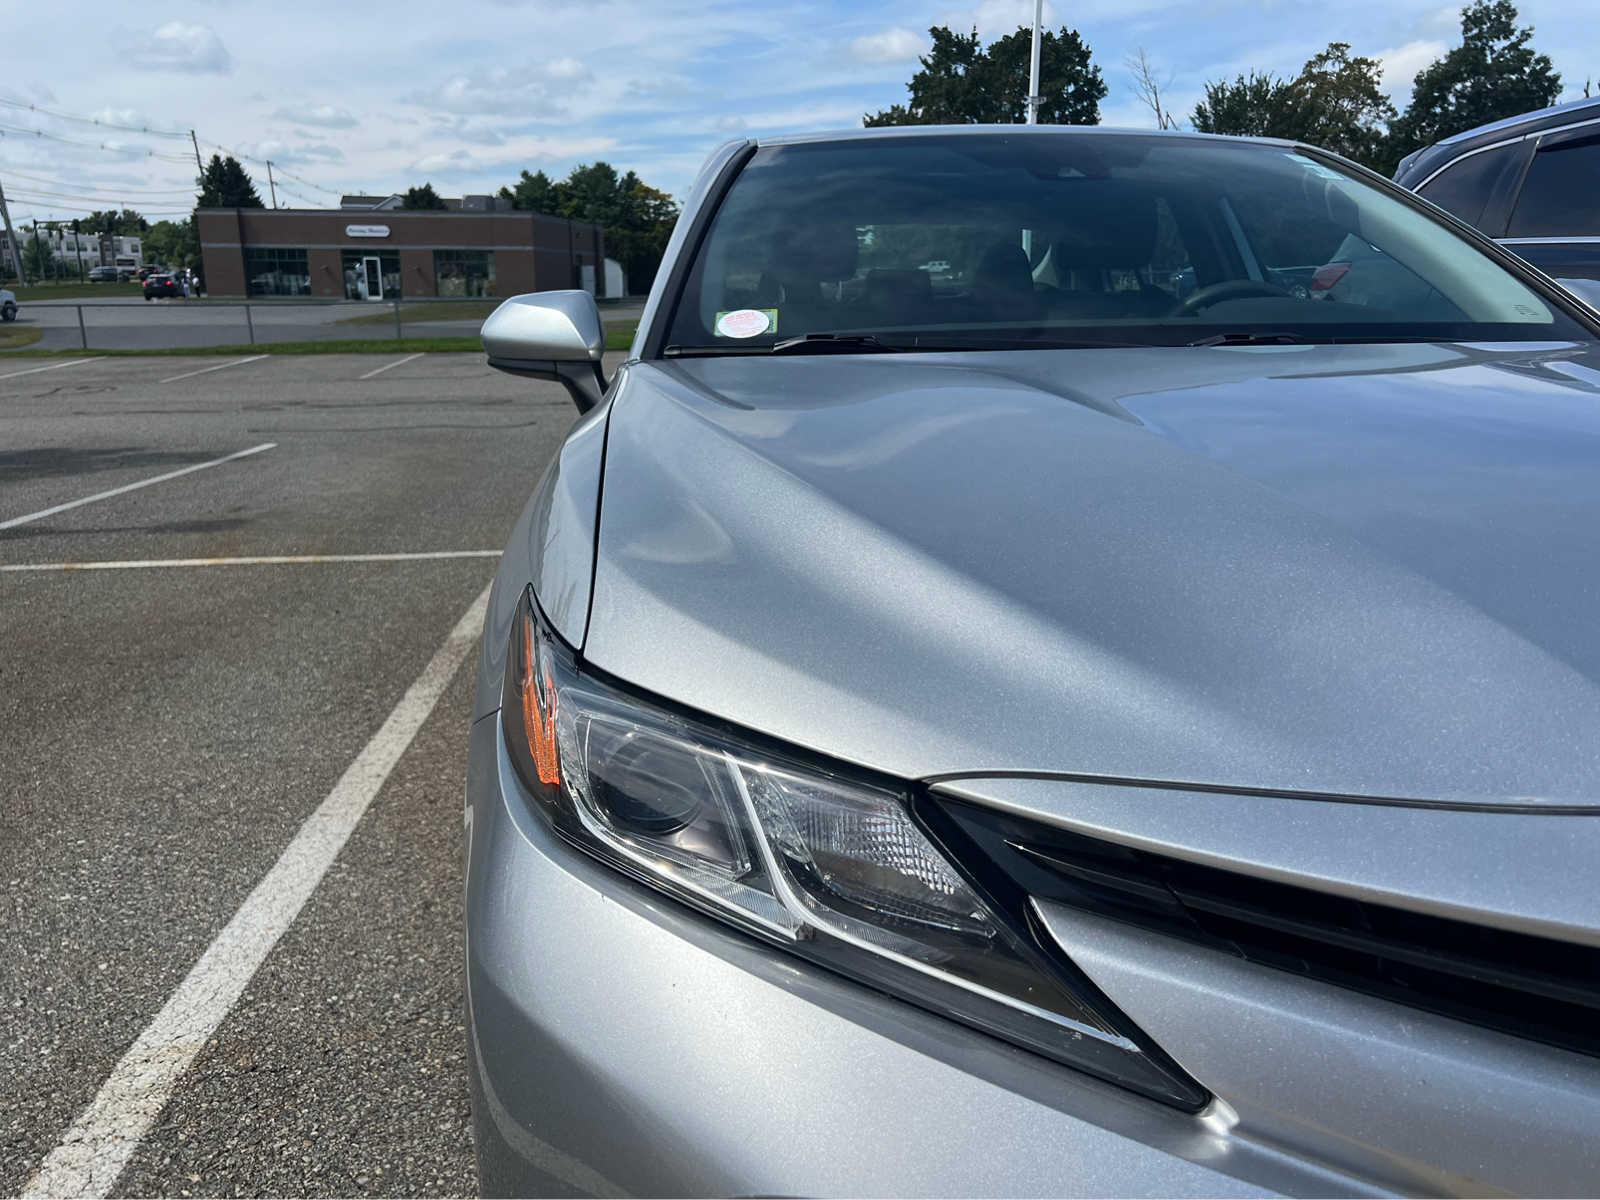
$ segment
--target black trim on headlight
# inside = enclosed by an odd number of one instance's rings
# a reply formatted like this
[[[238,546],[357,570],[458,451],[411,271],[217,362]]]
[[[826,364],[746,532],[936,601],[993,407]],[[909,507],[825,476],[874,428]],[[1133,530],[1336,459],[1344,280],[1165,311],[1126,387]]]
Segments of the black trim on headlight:
[[[780,947],[893,995],[1190,1112],[1202,1108],[1210,1097],[1104,997],[1030,921],[1026,910],[997,897],[946,849],[953,831],[904,784],[844,768],[641,695],[587,667],[548,629],[529,590],[518,607],[504,682],[502,724],[512,764],[539,811],[566,840],[632,877]]]

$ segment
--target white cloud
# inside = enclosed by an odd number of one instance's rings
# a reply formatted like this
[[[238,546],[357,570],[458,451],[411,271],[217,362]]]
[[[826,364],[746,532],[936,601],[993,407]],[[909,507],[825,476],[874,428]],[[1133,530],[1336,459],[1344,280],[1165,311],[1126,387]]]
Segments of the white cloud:
[[[105,106],[89,114],[92,119],[109,124],[133,127],[142,127],[152,124],[146,116],[138,110],[131,108],[120,108]]]
[[[1431,40],[1414,40],[1401,46],[1380,51],[1374,57],[1381,61],[1383,74],[1382,89],[1391,96],[1403,100],[1409,98],[1416,75],[1448,50],[1446,42]]]
[[[1455,40],[1460,38],[1461,5],[1447,5],[1436,9],[1421,17],[1414,23],[1418,33],[1448,36]]]
[[[273,117],[305,126],[333,129],[344,129],[357,127],[358,120],[348,109],[332,104],[301,103],[282,107],[275,111]]]
[[[227,74],[233,69],[233,59],[217,34],[211,27],[174,20],[147,34],[135,34],[127,39],[128,46],[127,59],[136,66],[152,70],[178,71],[197,74],[210,73]]]
[[[275,166],[281,165],[342,163],[345,158],[343,151],[336,146],[323,142],[292,142],[281,139],[270,138],[244,142],[238,149],[256,163],[271,160]],[[257,169],[254,163],[246,163],[253,170]]]
[[[887,63],[913,60],[926,51],[927,38],[900,26],[855,38],[850,45],[850,54],[857,61],[865,63]]]
[[[566,113],[568,101],[587,80],[587,69],[573,59],[557,59],[540,67],[490,65],[450,76],[430,90],[409,96],[412,101],[435,110],[467,116],[490,114],[535,119],[557,117]]]
[[[976,27],[985,43],[1013,33],[1020,27],[1031,27],[1034,7],[1032,0],[982,0],[975,8],[948,14],[941,22],[960,34]],[[1059,27],[1054,6],[1047,2],[1044,6],[1042,26],[1053,30]]]
[[[592,77],[592,72],[586,64],[579,60],[569,57],[554,59],[546,65],[545,72],[549,79],[563,81],[589,81]]]
[[[605,153],[615,148],[616,140],[608,137],[558,138],[524,138],[509,142],[494,153],[476,154],[461,148],[424,155],[412,161],[408,168],[415,173],[434,173],[444,176],[459,176],[523,166],[539,162],[576,158],[581,159]]]
[[[426,155],[418,159],[412,164],[414,169],[421,172],[454,172],[474,169],[475,163],[471,155],[464,150],[459,149],[452,152],[442,152]]]
[[[864,110],[857,104],[825,105],[815,103],[782,109],[743,111],[733,117],[737,124],[729,125],[727,117],[718,118],[710,127],[718,132],[736,132],[745,129],[768,132],[803,132],[827,129],[852,128],[858,126]]]

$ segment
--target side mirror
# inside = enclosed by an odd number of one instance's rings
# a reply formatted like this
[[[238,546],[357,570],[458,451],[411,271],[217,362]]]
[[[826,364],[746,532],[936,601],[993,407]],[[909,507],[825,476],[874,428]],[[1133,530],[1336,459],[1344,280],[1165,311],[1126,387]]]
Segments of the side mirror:
[[[601,365],[605,337],[599,309],[592,295],[582,290],[561,290],[518,295],[505,300],[487,317],[480,331],[489,365],[512,374],[558,381],[565,386],[580,412],[587,412],[600,402],[606,387]]]

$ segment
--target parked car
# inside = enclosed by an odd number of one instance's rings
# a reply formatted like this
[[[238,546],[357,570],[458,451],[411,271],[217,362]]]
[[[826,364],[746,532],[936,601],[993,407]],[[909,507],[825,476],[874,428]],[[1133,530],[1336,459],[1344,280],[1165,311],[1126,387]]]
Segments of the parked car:
[[[1600,908],[1591,881],[1599,853],[1600,317],[1518,259],[1399,188],[1306,145],[1171,133],[975,126],[739,140],[716,153],[693,186],[625,362],[608,370],[598,307],[580,290],[511,298],[482,327],[490,365],[563,384],[582,411],[513,532],[490,595],[473,708],[467,786],[467,1007],[480,1185],[489,1194],[1588,1194],[1600,1180]],[[915,270],[945,238],[984,247],[959,285]],[[1056,266],[1037,276],[1023,236]]]
[[[89,269],[87,277],[90,282],[116,282],[119,278],[118,268],[114,266],[98,266]]]
[[[147,301],[158,298],[181,298],[185,295],[180,281],[173,274],[155,274],[148,277],[143,284],[143,298]]]
[[[15,293],[7,289],[0,288],[0,320],[10,322],[15,320],[18,312],[18,306]]]
[[[1600,205],[1594,200],[1600,185],[1600,97],[1592,97],[1498,121],[1455,136],[1413,153],[1401,162],[1395,180],[1495,238],[1553,277],[1600,280]]]

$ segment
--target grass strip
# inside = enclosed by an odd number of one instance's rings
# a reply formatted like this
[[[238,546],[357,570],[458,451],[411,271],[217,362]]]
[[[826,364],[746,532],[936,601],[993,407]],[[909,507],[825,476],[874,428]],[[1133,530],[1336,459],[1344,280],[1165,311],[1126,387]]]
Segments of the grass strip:
[[[187,347],[149,348],[73,348],[42,350],[21,350],[7,354],[5,358],[100,357],[189,357],[244,356],[255,354],[316,355],[321,354],[382,354],[416,352],[442,353],[451,352],[483,352],[477,337],[441,337],[437,338],[325,340]]]
[[[7,323],[0,325],[0,351],[13,350],[30,345],[40,340],[42,333],[40,329]]]
[[[19,305],[32,301],[79,299],[102,299],[142,295],[142,283],[132,281],[95,283],[79,283],[75,281],[63,283],[41,283],[29,285],[4,284],[0,286],[15,292]]]
[[[322,354],[380,354],[417,352],[440,353],[482,353],[481,341],[476,335],[421,338],[390,338],[265,342],[208,346],[153,348],[107,348],[17,349],[5,353],[6,359],[98,356],[115,357],[176,357],[243,356],[253,354],[317,355]],[[632,344],[634,325],[609,325],[606,332],[606,350],[627,350]],[[18,333],[34,335],[17,343],[22,346],[39,339],[40,330],[25,328]],[[0,337],[4,336],[4,327],[0,327]],[[6,344],[0,340],[0,351]]]

